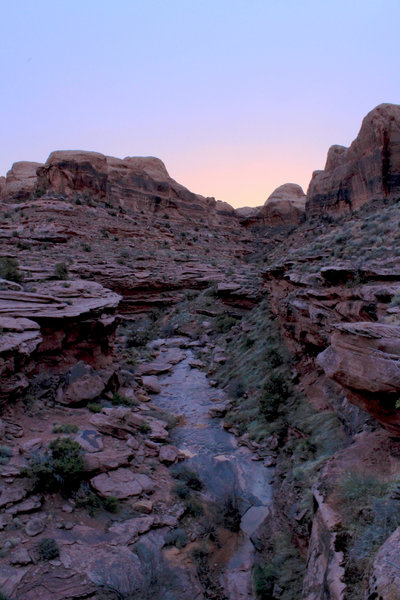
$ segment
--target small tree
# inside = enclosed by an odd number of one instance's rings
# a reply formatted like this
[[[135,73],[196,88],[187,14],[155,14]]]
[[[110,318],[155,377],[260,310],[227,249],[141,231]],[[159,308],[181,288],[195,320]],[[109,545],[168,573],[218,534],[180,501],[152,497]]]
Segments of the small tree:
[[[59,280],[66,280],[68,277],[68,267],[65,262],[58,262],[60,263],[56,263],[54,270],[54,277]]]
[[[17,259],[10,257],[0,257],[0,278],[16,282],[22,282],[24,278],[23,274],[19,270],[19,264]]]
[[[41,491],[71,490],[76,488],[81,481],[84,470],[84,462],[82,453],[82,449],[78,442],[74,441],[69,438],[57,438],[51,442],[44,456],[39,457],[37,456],[31,459],[29,468],[23,470],[22,474],[31,478],[34,484],[35,489]]]

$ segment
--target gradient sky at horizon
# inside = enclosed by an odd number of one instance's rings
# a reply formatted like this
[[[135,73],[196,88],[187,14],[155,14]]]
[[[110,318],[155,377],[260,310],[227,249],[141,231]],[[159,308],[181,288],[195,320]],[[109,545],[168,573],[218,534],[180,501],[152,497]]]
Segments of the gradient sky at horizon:
[[[163,159],[171,176],[194,192],[226,201],[236,207],[261,205],[276,187],[286,182],[297,182],[306,189],[314,169],[323,168],[330,144],[349,145],[358,133],[363,116],[381,102],[400,103],[399,51],[400,0],[89,0],[0,0],[1,133],[0,154],[0,175],[4,175],[14,161],[25,160],[44,162],[51,151],[59,149],[86,149],[120,157],[153,155]]]

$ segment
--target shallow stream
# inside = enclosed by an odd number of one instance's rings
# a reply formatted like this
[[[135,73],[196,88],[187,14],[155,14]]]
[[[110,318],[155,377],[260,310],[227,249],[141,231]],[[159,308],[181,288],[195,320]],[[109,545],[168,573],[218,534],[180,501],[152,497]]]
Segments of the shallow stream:
[[[223,503],[227,497],[236,498],[238,507],[242,517],[240,531],[231,553],[227,558],[220,582],[229,600],[250,600],[254,597],[251,590],[251,569],[253,561],[254,548],[251,538],[267,516],[271,502],[271,485],[272,469],[264,467],[262,462],[254,460],[254,455],[247,447],[238,445],[236,438],[222,427],[222,420],[209,416],[209,410],[218,402],[227,401],[224,391],[210,386],[205,374],[200,369],[191,367],[190,363],[194,357],[191,350],[186,350],[186,358],[172,368],[170,373],[159,378],[162,392],[154,398],[154,402],[163,409],[174,414],[182,416],[181,422],[172,432],[172,442],[179,448],[194,455],[185,463],[197,472],[204,485],[206,495],[217,502]]]

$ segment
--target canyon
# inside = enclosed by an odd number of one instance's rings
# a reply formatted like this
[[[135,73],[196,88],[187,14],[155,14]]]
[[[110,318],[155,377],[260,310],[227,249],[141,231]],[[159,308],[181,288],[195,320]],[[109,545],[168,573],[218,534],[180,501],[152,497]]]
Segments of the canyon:
[[[281,185],[261,207],[234,209],[226,203],[193,193],[172,179],[161,160],[151,157],[114,158],[90,151],[54,151],[45,163],[16,162],[0,183],[0,598],[7,600],[153,599],[278,600],[393,600],[400,597],[400,246],[400,106],[382,103],[366,116],[351,147],[331,146],[324,170],[314,172],[307,192],[293,182]]]

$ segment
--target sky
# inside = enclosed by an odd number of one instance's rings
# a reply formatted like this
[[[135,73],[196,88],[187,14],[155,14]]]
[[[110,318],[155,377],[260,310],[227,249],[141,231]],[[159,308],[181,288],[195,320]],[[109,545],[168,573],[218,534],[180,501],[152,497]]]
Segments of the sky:
[[[52,150],[77,149],[91,150],[114,156],[157,156],[163,160],[171,176],[192,191],[228,202],[236,207],[261,205],[277,186],[292,181],[307,189],[313,170],[323,168],[329,146],[336,144],[349,145],[358,133],[364,115],[381,102],[400,103],[400,0],[56,0],[0,0],[0,175],[5,175],[13,162],[21,160],[44,162]]]

